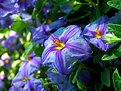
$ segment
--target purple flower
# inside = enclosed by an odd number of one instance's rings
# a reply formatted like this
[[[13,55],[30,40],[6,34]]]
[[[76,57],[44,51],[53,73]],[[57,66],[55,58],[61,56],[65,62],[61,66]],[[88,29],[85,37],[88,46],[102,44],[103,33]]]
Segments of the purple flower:
[[[20,88],[12,86],[9,90],[10,91],[23,91],[23,88]]]
[[[106,26],[108,22],[106,17],[102,17],[97,20],[87,25],[84,29],[83,33],[82,33],[87,41],[88,41],[100,49],[104,51],[107,51],[109,49],[109,45],[105,43],[102,37],[104,37],[102,36],[108,33],[109,33],[107,27]]]
[[[48,38],[52,31],[57,29],[65,25],[66,25],[67,22],[65,18],[63,17],[62,17],[57,20],[49,24],[47,24],[43,26],[39,26],[38,28],[30,27],[33,33],[32,32],[32,37],[35,43],[37,44],[42,43]]]
[[[9,14],[17,13],[18,9],[18,6],[16,2],[18,1],[16,0],[0,0],[0,17],[4,17]]]
[[[0,91],[3,91],[4,86],[4,82],[0,80]]]
[[[20,71],[25,70],[23,69],[28,69],[28,73],[31,74],[38,70],[42,63],[41,58],[36,56],[35,55],[34,51],[33,53],[31,53],[23,63],[19,70]]]
[[[53,70],[50,70],[46,73],[48,77],[53,83],[55,83],[60,91],[77,91],[77,88],[75,87],[73,87],[75,86],[71,84],[68,77],[63,75],[61,75],[52,71]]]
[[[44,91],[44,88],[43,88],[41,83],[40,80],[33,78],[33,75],[30,75],[28,71],[28,69],[24,69],[21,71],[19,71],[15,78],[14,78],[12,82],[12,86],[14,86],[16,88],[23,88],[23,90],[21,91],[33,91],[31,90],[37,91]],[[38,89],[39,89],[40,90],[38,90]]]
[[[4,68],[9,68],[11,64],[12,60],[8,54],[9,53],[5,53],[1,56],[0,65],[6,67]]]
[[[90,47],[86,41],[80,36],[81,32],[80,28],[74,25],[71,25],[66,28],[62,28],[58,30],[48,38],[49,39],[45,41],[45,48],[43,52],[42,57],[43,64],[48,65],[48,64],[52,64],[52,65],[59,73],[64,74],[68,74],[70,71],[73,65],[73,63],[77,61],[78,60],[84,61],[85,60],[90,57],[90,55],[92,52]]]
[[[12,30],[11,30],[6,38],[7,39],[2,41],[2,46],[8,48],[9,52],[10,51],[18,50],[20,48],[20,44],[18,40],[18,36],[16,32]]]
[[[11,16],[7,16],[5,17],[0,17],[0,28],[5,28],[10,26],[13,22],[13,20],[9,17]]]
[[[33,6],[34,6],[37,0],[20,0],[18,1],[19,9],[24,11],[27,10],[28,7]]]

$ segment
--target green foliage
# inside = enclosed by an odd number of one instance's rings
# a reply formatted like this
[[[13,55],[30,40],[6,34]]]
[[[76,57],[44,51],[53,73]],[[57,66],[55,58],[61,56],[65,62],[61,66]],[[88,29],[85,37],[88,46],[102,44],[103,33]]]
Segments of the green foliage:
[[[107,4],[112,7],[117,8],[115,9],[121,10],[121,0],[110,0],[112,1],[108,1]]]
[[[113,33],[111,34],[105,34],[103,37],[103,39],[107,42],[105,43],[112,44],[113,44],[121,41],[121,25],[119,24],[108,24],[108,26],[107,26],[109,31]]]
[[[114,33],[118,38],[121,38],[121,25],[119,24],[108,24],[108,26],[107,26],[109,31]]]
[[[101,79],[102,83],[106,85],[108,87],[110,87],[110,68],[105,68],[107,69],[103,69],[105,70],[101,72]]]
[[[22,56],[24,59],[32,52],[34,47],[35,47],[35,43],[33,41],[31,42],[30,43],[26,48],[25,51]]]
[[[36,18],[40,20],[42,19],[41,12],[44,6],[47,1],[47,0],[42,1],[44,0],[37,0],[37,4],[36,4],[34,9],[32,13],[33,20],[35,18]]]
[[[43,26],[46,24],[50,24],[50,23],[55,21],[56,20],[60,17],[64,17],[66,18],[68,22],[64,27],[66,27],[70,25],[77,25],[82,31],[83,32],[85,26],[102,16],[106,16],[109,17],[109,24],[107,24],[107,27],[111,34],[106,34],[101,37],[106,43],[111,45],[111,48],[107,51],[106,52],[101,50],[97,47],[89,43],[90,46],[93,52],[88,60],[88,62],[86,61],[81,62],[77,62],[77,59],[72,65],[71,64],[73,72],[72,70],[67,76],[69,79],[72,86],[68,89],[65,90],[68,91],[103,91],[106,87],[106,91],[111,91],[108,89],[112,89],[112,80],[114,85],[115,91],[121,91],[121,77],[117,69],[114,72],[112,76],[112,69],[116,68],[117,65],[120,69],[120,63],[121,53],[121,11],[118,13],[118,10],[121,10],[121,0],[37,0],[37,2],[35,6],[31,6],[26,10],[14,15],[10,14],[12,17],[13,22],[12,25],[7,28],[0,28],[0,46],[1,52],[0,50],[0,55],[1,57],[3,53],[8,53],[12,59],[13,61],[11,64],[11,68],[9,69],[4,68],[4,66],[0,66],[0,72],[4,71],[6,76],[4,80],[0,80],[5,83],[3,91],[7,91],[9,87],[10,88],[13,77],[14,78],[18,71],[20,66],[24,59],[26,59],[28,55],[34,51],[37,57],[42,57],[42,54],[44,50],[43,44],[35,44],[32,40],[32,33],[28,27],[28,26],[32,26],[36,28],[39,27],[37,24],[36,20],[40,22]],[[38,71],[33,74],[33,75],[36,79],[40,80],[46,91],[58,91],[57,85],[50,81],[46,73],[49,70],[50,66],[46,66],[42,64]],[[12,30],[13,30],[17,32],[18,36],[17,43],[20,42],[20,49],[16,50],[12,52],[2,46],[2,41],[7,39],[8,33]],[[85,83],[82,79],[81,81],[79,76],[81,71],[83,73],[84,70],[88,70],[90,74],[89,77],[90,75],[89,83]],[[24,13],[27,14],[32,15],[32,21],[31,23],[24,21],[20,15],[20,13]],[[58,72],[55,68],[51,71],[58,74]],[[53,29],[50,33],[54,33],[57,29]],[[52,3],[52,6],[49,6],[48,1]],[[64,12],[69,9],[71,10],[68,12]],[[43,12],[43,8],[45,9],[45,12]],[[113,23],[119,23],[117,24],[111,24]],[[45,8],[44,7],[44,6],[48,4]],[[60,7],[66,5],[62,8]],[[115,16],[112,17],[111,14]],[[0,18],[0,22],[1,24],[1,20]],[[110,78],[111,76],[112,78],[111,80]],[[60,84],[64,84],[62,83],[60,82]],[[88,74],[85,75],[88,76]],[[47,17],[46,15],[47,12]],[[46,33],[46,28],[45,31]],[[37,37],[39,36],[34,36]],[[118,63],[117,61],[118,58]],[[101,70],[104,69],[103,71]],[[0,90],[1,91],[1,87]]]
[[[116,91],[121,91],[121,76],[119,74],[118,69],[115,69],[114,73],[113,71],[113,76],[112,77],[115,90]]]
[[[16,31],[18,33],[22,32],[27,26],[27,25],[28,24],[23,21],[16,21],[12,24],[11,29]]]
[[[115,48],[110,49],[103,55],[102,60],[105,61],[115,59],[121,57],[121,45],[120,44],[114,47]]]
[[[101,16],[99,7],[96,7],[96,10],[91,13],[90,18],[90,22],[92,22],[99,18]]]
[[[86,66],[82,63],[80,63],[79,67],[76,67],[75,70],[77,71],[73,71],[70,75],[69,78],[72,83],[75,84],[76,82],[76,84],[80,90],[84,90],[85,89],[85,85],[78,79],[78,76],[81,70],[83,70],[85,67]]]
[[[102,90],[104,86],[104,84],[102,83],[98,84],[95,84],[95,91],[102,91]]]
[[[105,14],[112,8],[106,3],[110,0],[103,0],[102,6],[100,8],[102,14]]]
[[[114,34],[106,34],[103,36],[103,40],[105,40],[107,44],[114,44],[121,41],[121,38],[116,37]]]
[[[36,50],[34,51],[37,56],[41,56],[44,49],[42,46],[38,46],[34,49]]]
[[[58,6],[63,4],[69,1],[70,0],[56,0],[55,2],[56,6],[57,4]]]
[[[9,31],[9,29],[8,28],[0,28],[0,34],[7,34],[5,33]]]

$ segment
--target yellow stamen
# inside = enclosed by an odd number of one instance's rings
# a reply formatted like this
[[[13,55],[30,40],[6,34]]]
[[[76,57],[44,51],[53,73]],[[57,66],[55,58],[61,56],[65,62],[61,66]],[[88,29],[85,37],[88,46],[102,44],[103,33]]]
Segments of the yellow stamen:
[[[24,3],[25,1],[26,0],[22,0],[20,1]]]
[[[27,77],[26,77],[22,80],[25,82],[26,82],[30,79]]]
[[[28,61],[31,61],[32,59],[29,55],[27,58]]]
[[[54,41],[54,42],[56,46],[56,48],[54,49],[60,50],[64,48],[65,46],[65,44],[61,42],[57,39],[55,40]]]
[[[102,37],[102,33],[98,28],[96,31],[95,37],[97,38],[101,38]]]
[[[16,45],[13,43],[10,44],[11,48],[12,47]]]
[[[9,64],[10,61],[7,59],[5,60],[5,64]]]
[[[52,23],[52,21],[50,20],[48,20],[48,24]]]

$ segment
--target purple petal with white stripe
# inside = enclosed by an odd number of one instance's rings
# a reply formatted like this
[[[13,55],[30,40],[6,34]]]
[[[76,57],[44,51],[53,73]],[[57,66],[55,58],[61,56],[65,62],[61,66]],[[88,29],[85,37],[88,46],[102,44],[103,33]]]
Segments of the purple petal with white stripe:
[[[87,42],[81,37],[77,39],[69,42],[67,42],[66,47],[67,49],[68,47],[68,50],[73,54],[70,56],[78,58],[80,59],[80,57],[82,61],[83,61],[89,57],[92,53],[91,49]]]
[[[68,40],[73,37],[78,36],[80,36],[81,30],[80,28],[75,25],[71,25],[67,27],[64,32],[60,37],[60,40],[64,42],[62,43],[66,43],[67,41]]]
[[[55,55],[56,55],[56,60],[55,58],[54,66],[59,73],[64,74],[66,74],[64,75],[68,74],[68,72],[65,61],[63,57],[62,51],[57,51]]]

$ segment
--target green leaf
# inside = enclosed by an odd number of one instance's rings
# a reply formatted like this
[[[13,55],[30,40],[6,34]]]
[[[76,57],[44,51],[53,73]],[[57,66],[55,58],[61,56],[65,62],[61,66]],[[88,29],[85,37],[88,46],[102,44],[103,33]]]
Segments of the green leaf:
[[[85,85],[79,80],[77,80],[77,85],[79,90],[83,90],[84,91],[85,87]]]
[[[107,4],[112,7],[117,8],[115,9],[121,10],[121,0],[110,0],[112,1],[108,1]]]
[[[36,18],[40,20],[42,19],[41,12],[43,8],[47,1],[47,0],[42,1],[44,0],[37,0],[35,7],[33,10],[32,14],[32,18],[35,19]]]
[[[105,68],[103,72],[101,72],[101,79],[102,83],[106,85],[108,87],[110,87],[110,68],[106,68],[106,70]]]
[[[101,6],[100,11],[101,9],[102,14],[106,14],[111,8],[108,4],[107,6],[107,2],[110,0],[104,0]]]
[[[81,63],[76,72],[74,75],[72,82],[73,84],[77,81],[77,77],[80,71],[85,68],[85,65],[82,63]]]
[[[80,20],[78,19],[82,19],[89,15],[90,15],[91,12],[84,10],[86,11],[83,11],[79,14],[74,17],[72,17],[67,21],[70,22],[74,22]]]
[[[113,33],[111,34],[106,34],[103,36],[103,40],[108,44],[114,44],[121,41],[121,38],[116,37]]]
[[[75,72],[71,72],[70,77],[69,75],[69,79],[72,83],[73,78],[75,74]]]
[[[116,91],[121,91],[121,78],[117,69],[115,69],[115,71],[113,73],[112,80],[113,78],[113,83],[115,90]]]
[[[35,54],[38,56],[41,56],[43,51],[44,50],[42,46],[38,46],[35,50]]]
[[[78,1],[71,1],[70,3],[72,4],[69,6],[73,7],[73,10],[76,11],[82,7],[83,6],[88,4],[86,3],[82,3]]]
[[[109,31],[114,33],[117,37],[121,38],[121,25],[119,24],[108,24],[108,26],[107,26]]]
[[[27,24],[23,21],[17,21],[13,23],[11,27],[12,30],[14,30],[19,33],[26,27],[27,27]]]
[[[76,83],[77,77],[79,73],[82,68],[83,67],[79,66],[75,74],[74,75],[72,82],[74,85],[75,81]]]
[[[0,28],[0,32],[1,34],[5,34],[10,30],[7,28]]]
[[[90,22],[92,22],[99,18],[101,16],[99,8],[97,6],[96,10],[91,13],[90,18]]]
[[[56,0],[55,4],[59,6],[69,1],[67,0]]]
[[[104,84],[102,83],[97,83],[96,85],[95,83],[94,89],[95,87],[95,91],[102,91],[102,90],[104,86]]]
[[[104,54],[98,54],[94,56],[93,57],[93,63],[98,63],[101,59],[103,55]]]
[[[76,83],[77,79],[77,77],[80,71],[85,68],[85,65],[82,63],[78,64],[80,65],[77,64],[73,72],[72,71],[69,77],[70,80],[73,84]],[[77,63],[78,63],[78,62],[77,61]]]
[[[103,55],[102,60],[105,61],[115,59],[121,57],[121,45],[120,44],[116,46],[115,47],[115,48],[110,49]]]
[[[35,43],[34,42],[30,42],[30,43],[25,50],[25,51],[22,56],[24,59],[32,52],[34,47],[35,47]]]

